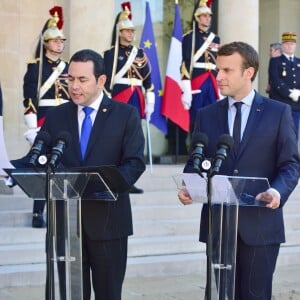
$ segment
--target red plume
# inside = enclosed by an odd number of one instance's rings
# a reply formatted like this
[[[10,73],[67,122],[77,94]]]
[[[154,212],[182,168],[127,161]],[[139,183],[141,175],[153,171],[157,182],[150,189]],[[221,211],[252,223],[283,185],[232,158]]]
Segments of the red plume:
[[[127,2],[123,2],[121,5],[123,11],[125,11],[126,6],[130,12],[130,15],[128,17],[131,21],[132,17],[131,10],[131,5],[129,1]]]
[[[63,18],[63,14],[62,7],[60,6],[54,6],[53,8],[49,10],[50,15],[53,16],[57,11],[57,14],[59,18],[59,20],[57,24],[58,29],[60,29],[61,30],[63,26],[64,21]]]
[[[212,0],[207,0],[207,4],[206,2],[207,7],[209,7],[210,9],[212,2]]]

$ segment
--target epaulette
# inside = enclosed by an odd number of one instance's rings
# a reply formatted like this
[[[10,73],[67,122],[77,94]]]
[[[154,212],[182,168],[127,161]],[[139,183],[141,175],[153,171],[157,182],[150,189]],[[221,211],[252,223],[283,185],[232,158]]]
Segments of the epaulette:
[[[33,59],[27,62],[27,64],[33,64],[37,63],[40,59],[41,58],[37,58]]]
[[[191,33],[193,30],[189,30],[189,31],[183,34],[183,36],[185,36]]]
[[[110,50],[116,47],[114,46],[116,45],[112,45],[111,47],[104,51],[105,52]]]

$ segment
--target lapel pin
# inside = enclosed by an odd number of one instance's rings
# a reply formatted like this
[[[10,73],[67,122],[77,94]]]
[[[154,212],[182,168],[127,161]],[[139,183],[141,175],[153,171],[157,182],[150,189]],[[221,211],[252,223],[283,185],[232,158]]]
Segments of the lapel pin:
[[[259,112],[262,110],[259,108],[257,108],[256,111]]]
[[[102,109],[103,112],[107,112],[107,109],[105,108]]]

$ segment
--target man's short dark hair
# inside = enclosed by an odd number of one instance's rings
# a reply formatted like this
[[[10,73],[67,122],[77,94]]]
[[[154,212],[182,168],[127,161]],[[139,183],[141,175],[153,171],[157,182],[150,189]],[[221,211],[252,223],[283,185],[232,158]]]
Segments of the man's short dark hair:
[[[73,54],[70,60],[70,64],[73,60],[73,62],[83,62],[92,61],[94,66],[94,74],[96,79],[98,79],[100,76],[101,75],[105,74],[105,70],[104,61],[101,55],[95,51],[90,49],[83,49]]]
[[[239,53],[243,59],[243,68],[244,70],[250,67],[254,67],[254,73],[250,81],[254,81],[255,78],[259,67],[259,59],[257,51],[250,45],[244,42],[232,42],[221,46],[218,52],[218,56],[229,56],[235,53]]]

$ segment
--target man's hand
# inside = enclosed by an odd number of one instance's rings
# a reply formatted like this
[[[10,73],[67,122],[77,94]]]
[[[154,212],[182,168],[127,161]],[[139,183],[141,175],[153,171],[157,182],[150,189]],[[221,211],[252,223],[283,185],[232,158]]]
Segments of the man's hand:
[[[150,120],[151,116],[154,111],[155,105],[155,96],[154,92],[148,91],[150,92],[146,92],[146,97],[145,112],[147,120]]]
[[[178,197],[180,201],[183,205],[187,205],[192,204],[192,200],[187,190],[183,188],[178,192]]]
[[[265,206],[272,209],[277,209],[280,205],[280,196],[278,192],[273,189],[270,189],[266,191],[261,193],[260,193],[256,196],[256,200],[258,200],[263,201],[269,203]]]
[[[192,98],[191,81],[189,80],[182,80],[181,82],[183,94],[182,95],[182,102],[185,110],[189,110],[191,106]]]
[[[298,102],[299,100],[300,94],[300,90],[298,89],[289,89],[290,92],[289,97],[290,98],[295,102]]]

